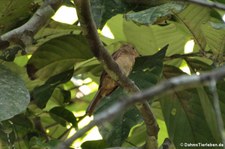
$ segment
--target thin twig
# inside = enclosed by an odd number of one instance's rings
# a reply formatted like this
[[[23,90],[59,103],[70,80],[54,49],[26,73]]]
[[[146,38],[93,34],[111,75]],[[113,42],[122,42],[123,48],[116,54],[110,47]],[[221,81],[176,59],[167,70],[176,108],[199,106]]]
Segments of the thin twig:
[[[194,53],[180,54],[175,54],[168,56],[167,55],[164,59],[165,61],[170,60],[171,60],[179,58],[195,57],[199,57],[203,56],[201,52],[192,52]]]
[[[137,102],[141,102],[146,99],[152,100],[154,98],[153,97],[168,93],[171,91],[184,89],[197,87],[199,85],[210,85],[211,80],[215,80],[216,81],[221,79],[225,77],[225,67],[221,67],[213,70],[207,73],[203,73],[200,75],[183,75],[178,77],[172,78],[148,89],[144,91],[141,93],[137,93],[133,95],[129,98],[124,99],[126,100],[121,100],[113,105],[107,109],[96,115],[95,119],[92,121],[86,126],[78,131],[71,137],[64,142],[59,145],[57,149],[67,149],[72,143],[74,141],[83,135],[89,130],[96,125],[101,124],[107,121],[109,121],[108,122],[112,120],[123,111],[127,109],[130,106]]]
[[[72,129],[73,128],[74,128],[72,125],[71,127],[67,129],[58,137],[56,138],[59,140],[60,140],[66,136]]]

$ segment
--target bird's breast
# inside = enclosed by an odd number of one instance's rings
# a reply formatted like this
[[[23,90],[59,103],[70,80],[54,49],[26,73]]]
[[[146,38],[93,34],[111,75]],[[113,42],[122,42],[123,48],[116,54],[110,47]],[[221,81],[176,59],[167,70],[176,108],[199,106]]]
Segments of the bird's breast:
[[[116,61],[116,62],[119,66],[120,68],[127,77],[131,71],[135,61],[135,58],[134,57],[130,57],[126,55],[122,56],[120,56]]]

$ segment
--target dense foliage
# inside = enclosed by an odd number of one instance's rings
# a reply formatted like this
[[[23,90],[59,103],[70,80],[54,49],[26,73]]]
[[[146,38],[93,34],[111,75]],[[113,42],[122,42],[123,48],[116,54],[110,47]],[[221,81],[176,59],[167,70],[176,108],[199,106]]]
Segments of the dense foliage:
[[[93,55],[79,25],[79,21],[71,25],[50,20],[41,30],[34,35],[33,44],[26,47],[12,43],[5,49],[1,49],[0,56],[0,148],[32,149],[47,148],[53,148],[59,143],[66,139],[72,131],[80,129],[83,116],[88,105],[94,96],[103,68]],[[137,48],[141,56],[137,60],[130,77],[142,91],[164,80],[185,74],[199,74],[224,65],[225,43],[225,25],[222,19],[225,11],[196,4],[179,1],[160,0],[156,3],[151,1],[107,0],[91,0],[92,12],[99,31],[99,35],[106,48],[112,53],[124,42],[129,42]],[[175,90],[167,94],[162,94],[156,97],[149,103],[157,119],[160,129],[158,137],[159,146],[168,136],[176,148],[183,148],[181,143],[222,143],[218,122],[214,105],[214,91],[211,86],[199,84],[196,88]],[[146,129],[141,116],[135,107],[131,107],[110,123],[104,123],[98,126],[102,139],[93,141],[85,141],[80,137],[82,149],[98,149],[117,146],[128,147],[139,147],[145,144]],[[42,4],[42,0],[18,0],[14,1],[2,0],[0,7],[0,34],[2,35],[26,23],[33,14]],[[97,108],[95,114],[99,113],[128,94],[118,87],[109,97],[105,97]],[[216,91],[218,95],[223,120],[225,112],[225,83],[223,79],[217,82]],[[103,35],[102,28],[107,26],[115,37],[109,38]],[[194,43],[193,51],[188,52],[184,50],[185,45],[190,42]],[[65,1],[64,5],[74,7],[70,1]],[[159,50],[168,44],[168,50]]]

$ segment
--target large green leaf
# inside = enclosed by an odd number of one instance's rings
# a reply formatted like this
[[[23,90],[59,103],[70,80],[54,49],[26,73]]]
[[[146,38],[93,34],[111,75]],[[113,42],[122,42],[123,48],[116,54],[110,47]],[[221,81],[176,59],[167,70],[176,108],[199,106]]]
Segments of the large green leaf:
[[[128,109],[125,113],[121,113],[119,117],[117,118],[112,122],[104,124],[100,126],[99,125],[99,130],[102,135],[104,140],[111,146],[120,146],[128,136],[130,129],[137,124],[142,121],[142,119],[137,109],[133,107]],[[132,72],[129,77],[134,81],[141,90],[143,90],[156,84],[158,81],[160,77],[162,70],[162,60],[164,57],[166,52],[167,46],[165,48],[154,55],[152,56],[148,56],[137,58],[135,65]],[[98,113],[105,109],[106,109],[111,105],[123,97],[125,97],[127,93],[124,92],[122,88],[118,88],[109,96],[102,99],[102,101],[96,110],[97,110],[96,113]]]
[[[30,51],[34,51],[35,50],[41,45],[51,39],[65,35],[78,34],[82,31],[81,30],[80,27],[73,25],[66,24],[54,21],[55,20],[50,20],[47,26],[41,29],[34,37],[35,41],[35,45],[31,46],[33,47],[28,47]]]
[[[34,7],[36,7],[32,0],[19,0],[13,1],[5,0],[1,0],[0,11],[0,34],[2,34],[12,29],[21,25],[27,21],[32,14],[33,12],[36,8]],[[18,7],[19,6],[21,7]]]
[[[128,21],[131,20],[138,24],[145,25],[153,24],[158,20],[171,15],[180,11],[184,8],[184,4],[183,3],[171,2],[172,3],[167,3],[162,5],[150,8],[142,11],[129,13],[125,15],[125,17]]]
[[[196,89],[197,93],[199,97],[200,102],[202,106],[202,111],[205,117],[205,119],[210,130],[215,140],[220,140],[220,137],[217,126],[217,121],[215,115],[216,114],[214,110],[214,108],[212,102],[211,94],[209,90],[210,89],[204,88],[201,86],[197,88]],[[190,58],[186,60],[190,69],[192,73],[208,71],[209,70],[213,68],[209,65],[198,60],[192,59],[191,60]],[[195,64],[198,63],[198,65]]]
[[[187,35],[187,33],[183,33],[176,25],[172,24],[165,26],[151,25],[153,26],[139,26],[132,22],[124,21],[123,30],[124,28],[124,33],[127,39],[127,41],[133,43],[137,48],[142,55],[147,55],[152,54],[158,51],[159,48],[165,46],[163,45],[168,44],[170,45],[167,52],[167,55],[169,55],[177,53],[183,53],[183,47],[187,40],[188,40]]]
[[[202,25],[208,22],[210,18],[210,12],[211,12],[210,8],[204,7],[199,5],[189,4],[182,12],[176,15],[175,15],[178,20],[179,23],[178,26],[182,25],[181,29],[185,31],[190,33],[198,46],[200,50],[205,50],[206,46],[206,41],[203,32],[205,31],[202,29]]]
[[[171,21],[168,21],[168,25],[164,26],[153,25],[149,26],[138,26],[131,22],[124,21],[124,32],[126,37],[128,41],[136,45],[143,55],[154,52],[165,43],[169,43],[170,47],[167,53],[169,55],[179,53],[183,53],[186,42],[191,39],[194,39],[197,46],[194,47],[195,52],[200,49],[203,50],[209,50],[209,48],[213,48],[218,58],[220,54],[220,61],[222,57],[220,53],[223,51],[224,39],[224,33],[222,29],[217,29],[211,25],[209,25],[209,19],[215,19],[211,15],[212,9],[193,4],[189,4],[184,10],[176,14],[174,13]],[[152,15],[154,16],[154,12]]]
[[[0,95],[1,93],[0,100],[0,121],[8,119],[24,111],[25,111],[26,108],[30,100],[30,96],[28,91],[22,79],[17,75],[6,68],[4,66],[0,65]]]
[[[194,143],[198,142],[205,143],[209,142],[212,143],[217,143],[221,141],[216,123],[215,114],[211,103],[211,99],[210,92],[204,88],[201,87],[196,89],[191,89],[180,91],[174,91],[168,95],[162,96],[160,100],[161,105],[168,131],[170,137],[173,141],[177,149],[184,148],[179,144],[184,143]],[[168,66],[164,68],[164,77],[167,78],[173,77],[184,74],[182,71],[175,67]]]
[[[124,34],[123,33],[123,21],[124,19],[122,14],[118,14],[107,21],[106,26],[108,26],[114,37],[114,39],[110,39],[109,41],[109,38],[101,38],[102,41],[108,45],[112,44],[116,42],[122,41],[126,41],[126,38]]]
[[[83,36],[79,35],[65,35],[67,36],[63,36],[56,38],[55,38],[45,43],[38,48],[33,54],[30,60],[28,61],[27,68],[28,73],[31,79],[40,78],[38,79],[46,80],[50,77],[55,75],[64,71],[72,68],[76,62],[79,62],[90,58],[93,57],[93,56],[89,48],[89,46],[86,40]]]

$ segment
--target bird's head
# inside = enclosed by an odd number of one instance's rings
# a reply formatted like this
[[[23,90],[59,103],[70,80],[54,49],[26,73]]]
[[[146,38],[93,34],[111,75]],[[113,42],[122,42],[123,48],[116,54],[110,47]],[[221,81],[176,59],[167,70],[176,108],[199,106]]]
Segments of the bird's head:
[[[128,44],[123,44],[120,48],[123,53],[126,54],[134,56],[135,58],[140,56],[136,48],[131,44],[126,43]]]

